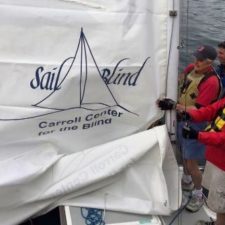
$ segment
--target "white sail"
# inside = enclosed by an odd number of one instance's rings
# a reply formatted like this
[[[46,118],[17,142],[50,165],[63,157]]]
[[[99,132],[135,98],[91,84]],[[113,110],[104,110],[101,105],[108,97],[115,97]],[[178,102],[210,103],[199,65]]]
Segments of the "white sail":
[[[167,134],[166,127],[159,127],[143,132],[151,124],[163,116],[163,112],[158,109],[155,102],[161,96],[165,95],[170,37],[171,26],[176,18],[169,17],[169,6],[173,4],[166,0],[151,1],[147,0],[119,1],[94,0],[93,5],[87,1],[83,4],[79,1],[46,0],[44,5],[42,1],[30,0],[0,0],[0,85],[0,159],[0,222],[5,225],[14,225],[37,213],[61,204],[67,204],[79,206],[104,207],[104,195],[109,192],[109,197],[106,201],[108,210],[145,214],[168,214],[179,207],[179,192],[177,166]]]

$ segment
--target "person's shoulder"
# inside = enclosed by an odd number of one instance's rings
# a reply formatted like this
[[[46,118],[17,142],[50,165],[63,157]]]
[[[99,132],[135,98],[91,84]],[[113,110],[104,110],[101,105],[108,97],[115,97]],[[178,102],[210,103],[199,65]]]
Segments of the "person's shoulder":
[[[220,81],[220,79],[216,71],[213,67],[210,67],[207,72],[206,72],[204,77],[202,81],[205,82],[214,82],[219,83]]]
[[[220,81],[217,74],[216,75],[215,70],[213,73],[213,70],[211,74],[208,74],[205,76],[203,78],[200,82],[198,87],[202,90],[203,88],[203,90],[207,87],[212,87],[217,88],[213,90],[215,90],[220,88]]]
[[[209,84],[215,84],[213,83],[218,84],[219,84],[219,80],[216,74],[215,73],[213,74],[212,75],[207,77],[202,83]]]

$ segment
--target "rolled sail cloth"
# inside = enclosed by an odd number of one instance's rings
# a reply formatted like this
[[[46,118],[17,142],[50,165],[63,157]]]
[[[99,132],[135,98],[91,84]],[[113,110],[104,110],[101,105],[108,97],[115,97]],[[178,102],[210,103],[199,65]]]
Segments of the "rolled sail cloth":
[[[167,215],[178,208],[180,203],[180,190],[179,183],[178,168],[170,142],[167,136],[167,131],[165,126],[160,126],[140,133],[69,155],[58,155],[57,148],[54,144],[44,143],[25,143],[17,145],[17,157],[6,153],[16,149],[11,145],[5,146],[5,159],[0,164],[1,168],[0,209],[0,217],[5,225],[16,224],[41,211],[50,209],[60,205],[81,206],[99,208],[104,209],[106,204],[109,210],[139,214],[148,214]]]

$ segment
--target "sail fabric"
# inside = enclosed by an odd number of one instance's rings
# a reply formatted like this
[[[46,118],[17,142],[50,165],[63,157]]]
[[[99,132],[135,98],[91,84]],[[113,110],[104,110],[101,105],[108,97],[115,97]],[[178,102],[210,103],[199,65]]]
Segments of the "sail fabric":
[[[79,152],[68,155],[59,156],[53,143],[35,143],[35,147],[28,143],[21,144],[16,150],[18,151],[16,157],[11,157],[9,153],[13,146],[5,146],[4,151],[1,151],[1,169],[4,164],[4,171],[0,171],[1,178],[0,191],[0,216],[2,224],[7,225],[17,224],[29,217],[43,210],[50,209],[58,205],[63,205],[93,207],[130,213],[167,215],[179,207],[180,201],[179,172],[170,142],[167,135],[167,131],[165,126],[161,126],[130,136],[111,142]]]
[[[156,105],[156,100],[165,94],[167,76],[170,34],[168,24],[172,24],[172,20],[169,16],[168,0],[131,0],[127,1],[113,0],[19,0],[0,0],[0,153],[0,219],[2,224],[9,225],[16,224],[29,216],[60,204],[68,204],[78,206],[90,206],[104,208],[103,201],[107,203],[107,209],[127,212],[142,213],[167,214],[178,207],[177,194],[177,169],[175,159],[165,160],[169,154],[173,158],[165,127],[140,133],[164,115]],[[131,185],[136,188],[130,190]],[[140,206],[135,208],[136,202]]]
[[[36,141],[44,141],[56,143],[59,147],[59,153],[74,153],[74,142],[78,151],[144,130],[163,115],[156,105],[156,99],[165,94],[165,86],[167,63],[168,19],[168,4],[166,0],[154,1],[143,0],[139,1],[72,1],[56,0],[38,1],[32,0],[12,1],[0,0],[0,67],[1,71],[0,82],[0,129],[1,137],[0,144],[23,141],[28,139]]]

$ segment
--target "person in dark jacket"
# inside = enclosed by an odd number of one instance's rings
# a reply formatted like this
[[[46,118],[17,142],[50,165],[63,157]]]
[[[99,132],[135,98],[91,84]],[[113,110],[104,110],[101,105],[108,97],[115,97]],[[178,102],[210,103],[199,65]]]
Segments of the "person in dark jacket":
[[[225,93],[225,41],[223,42],[222,42],[218,44],[217,57],[220,63],[221,64],[217,65],[215,69],[221,80],[222,85],[223,89],[223,94],[222,94],[224,97]]]

